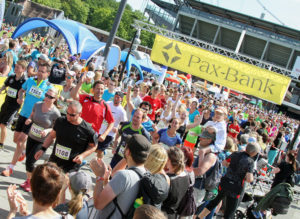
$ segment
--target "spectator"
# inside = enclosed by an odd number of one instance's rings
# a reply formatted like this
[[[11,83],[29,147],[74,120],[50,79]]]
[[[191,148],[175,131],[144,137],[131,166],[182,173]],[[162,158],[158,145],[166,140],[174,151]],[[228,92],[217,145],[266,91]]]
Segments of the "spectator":
[[[32,177],[30,184],[32,189],[33,205],[33,209],[31,214],[29,213],[25,199],[21,197],[20,193],[16,189],[16,185],[10,185],[7,191],[10,207],[10,211],[7,218],[9,219],[13,218],[18,219],[23,219],[38,218],[36,219],[49,218],[58,219],[63,217],[62,215],[53,210],[52,206],[57,202],[58,198],[63,186],[65,178],[62,171],[56,164],[50,162],[43,164],[39,165],[35,168],[33,172]],[[17,203],[19,203],[21,207],[20,213],[25,216],[21,217],[14,217],[18,210]],[[73,218],[69,215],[65,215],[64,217],[69,219]]]
[[[127,143],[125,147],[124,156],[128,165],[128,169],[119,171],[114,175],[110,181],[108,181],[110,174],[108,168],[102,160],[93,160],[90,164],[93,171],[97,177],[96,184],[94,191],[94,202],[95,208],[100,210],[97,216],[100,218],[108,218],[117,219],[122,218],[122,215],[126,215],[135,200],[139,190],[139,183],[137,183],[140,179],[139,175],[134,171],[132,169],[133,167],[139,170],[139,172],[145,173],[144,164],[148,156],[151,145],[147,138],[143,136],[138,134],[134,134]]]

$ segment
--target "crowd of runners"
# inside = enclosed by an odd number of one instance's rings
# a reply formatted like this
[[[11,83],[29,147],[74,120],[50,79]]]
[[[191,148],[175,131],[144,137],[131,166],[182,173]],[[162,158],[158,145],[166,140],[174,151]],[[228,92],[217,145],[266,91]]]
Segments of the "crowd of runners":
[[[7,94],[0,113],[0,148],[4,147],[8,125],[14,129],[13,141],[16,145],[11,163],[2,171],[2,175],[8,177],[13,175],[15,166],[25,159],[26,181],[19,187],[32,194],[34,202],[32,211],[26,207],[26,202],[15,185],[9,186],[7,192],[11,210],[7,218],[14,218],[18,212],[25,218],[130,218],[212,218],[216,213],[226,218],[233,218],[243,193],[246,182],[252,183],[262,162],[267,174],[272,178],[272,189],[287,184],[291,186],[297,183],[298,166],[296,160],[299,142],[292,145],[300,122],[282,114],[234,97],[219,98],[205,89],[170,83],[159,84],[155,77],[145,72],[143,81],[138,81],[139,76],[133,72],[121,75],[121,65],[108,72],[100,66],[96,66],[93,59],[87,61],[80,58],[80,54],[70,56],[66,45],[55,47],[49,38],[33,34],[29,42],[19,38],[15,40],[9,39],[5,31],[0,41],[1,58],[0,75],[6,78],[0,91]],[[91,177],[80,169],[83,165],[89,165],[97,182],[93,185]],[[41,165],[34,165],[37,160],[42,159],[46,150],[52,151],[48,162]],[[105,151],[111,147],[114,155],[109,163],[104,163]],[[67,202],[64,196],[68,187],[71,193],[72,199]],[[88,164],[85,159],[89,154],[96,157]],[[93,191],[93,197],[87,197],[88,192]],[[33,42],[40,41],[39,45]]]

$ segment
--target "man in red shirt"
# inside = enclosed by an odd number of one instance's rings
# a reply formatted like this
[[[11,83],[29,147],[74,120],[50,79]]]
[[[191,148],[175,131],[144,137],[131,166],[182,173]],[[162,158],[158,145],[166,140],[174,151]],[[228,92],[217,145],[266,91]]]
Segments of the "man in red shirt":
[[[109,106],[105,102],[102,97],[104,90],[104,84],[100,81],[96,81],[93,85],[93,91],[94,95],[92,96],[85,94],[79,94],[79,91],[86,75],[86,72],[84,74],[76,86],[71,92],[71,97],[76,100],[80,102],[82,106],[82,113],[81,117],[87,122],[91,124],[94,131],[98,133],[104,120],[108,123],[107,130],[106,128],[105,132],[98,137],[99,142],[103,142],[108,134],[112,130],[114,123],[114,119],[111,111]]]
[[[233,123],[229,125],[228,132],[228,136],[234,139],[235,141],[237,137],[237,135],[238,135],[240,131],[240,127],[239,127],[237,118],[234,118],[234,119]]]
[[[153,109],[149,112],[148,116],[153,122],[155,119],[155,117],[156,111],[162,107],[161,105],[161,101],[158,97],[159,91],[160,93],[160,87],[158,86],[156,86],[152,88],[151,93],[152,93],[151,96],[145,96],[143,99],[143,101],[146,101],[150,103],[151,105],[151,109]]]

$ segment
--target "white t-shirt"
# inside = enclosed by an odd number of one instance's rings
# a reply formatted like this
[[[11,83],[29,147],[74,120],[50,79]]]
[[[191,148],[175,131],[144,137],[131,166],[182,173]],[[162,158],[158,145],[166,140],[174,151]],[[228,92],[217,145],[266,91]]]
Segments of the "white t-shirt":
[[[121,105],[117,106],[116,107],[112,101],[108,101],[107,104],[110,108],[113,115],[114,121],[114,127],[117,128],[121,122],[123,122],[127,121],[127,117],[126,113],[124,109]],[[99,131],[99,134],[103,134],[105,131],[107,127],[107,122],[104,120]],[[113,137],[115,134],[112,130],[108,135]]]

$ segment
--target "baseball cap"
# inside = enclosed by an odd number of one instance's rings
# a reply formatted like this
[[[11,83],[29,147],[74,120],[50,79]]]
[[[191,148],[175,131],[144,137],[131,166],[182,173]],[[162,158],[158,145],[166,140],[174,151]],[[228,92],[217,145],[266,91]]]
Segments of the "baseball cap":
[[[208,139],[206,138],[214,140],[216,139],[216,133],[215,132],[211,133],[206,130],[205,130],[200,134],[200,138],[204,138]]]
[[[122,99],[124,95],[122,92],[118,91],[114,94],[120,96]]]
[[[149,153],[151,147],[151,143],[149,141],[145,136],[138,134],[134,134],[128,139],[127,144],[128,149],[129,149],[132,156],[133,157],[139,157],[140,160],[146,160]]]
[[[219,112],[220,112],[226,115],[227,115],[227,109],[224,107],[219,107],[214,111]]]
[[[77,171],[79,172],[71,172],[69,175],[70,187],[71,185],[72,190],[73,190],[78,193],[81,191],[79,190],[84,190],[82,189],[89,190],[91,187],[92,189],[92,181],[91,176],[86,173],[82,171]]]
[[[95,74],[93,71],[88,71],[86,76],[89,78],[94,78]]]
[[[49,61],[49,60],[48,56],[44,54],[40,54],[38,58],[43,60],[47,62]]]

